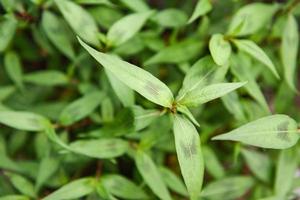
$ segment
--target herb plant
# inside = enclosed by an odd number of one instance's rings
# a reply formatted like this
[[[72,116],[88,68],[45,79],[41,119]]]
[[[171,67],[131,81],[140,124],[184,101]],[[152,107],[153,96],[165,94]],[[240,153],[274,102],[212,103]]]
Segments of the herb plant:
[[[106,200],[126,199],[199,200],[286,200],[300,198],[298,169],[300,150],[297,144],[300,134],[298,127],[299,116],[299,98],[297,74],[299,35],[297,18],[300,14],[299,0],[284,1],[208,0],[189,1],[115,0],[0,0],[0,125],[0,200],[25,200],[34,199],[57,200],[69,199]]]

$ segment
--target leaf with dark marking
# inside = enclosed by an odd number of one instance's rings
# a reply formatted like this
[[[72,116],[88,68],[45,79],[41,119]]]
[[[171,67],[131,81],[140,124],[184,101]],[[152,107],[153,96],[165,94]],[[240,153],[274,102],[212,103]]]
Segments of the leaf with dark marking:
[[[158,79],[148,72],[136,66],[124,61],[120,59],[115,56],[99,52],[89,46],[81,40],[79,39],[80,44],[105,68],[114,74],[116,78],[117,78],[125,84],[132,89],[136,91],[149,100],[159,105],[166,107],[171,107],[173,100],[173,95],[169,88],[163,83]]]
[[[196,199],[200,193],[203,179],[204,167],[203,159],[201,149],[200,143],[200,139],[196,129],[192,123],[187,119],[183,116],[179,115],[174,115],[174,124],[173,128],[174,132],[176,150],[180,166],[181,171],[191,199]]]
[[[266,148],[279,149],[283,149],[288,148],[296,144],[299,138],[299,133],[296,121],[289,117],[285,115],[277,114],[278,115],[273,115],[265,117],[249,123],[234,130],[230,132],[214,137],[213,140],[227,140],[238,141],[247,144],[260,147]]]

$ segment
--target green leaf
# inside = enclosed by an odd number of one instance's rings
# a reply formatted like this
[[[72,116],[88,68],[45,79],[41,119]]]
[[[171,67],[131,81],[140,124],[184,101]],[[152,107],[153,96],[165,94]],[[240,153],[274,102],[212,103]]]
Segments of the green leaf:
[[[189,40],[182,41],[173,45],[164,48],[154,55],[147,60],[146,60],[144,64],[147,65],[159,64],[164,63],[174,63],[176,64],[184,62],[189,60],[198,56],[202,49],[204,45],[201,41],[193,39],[187,39]]]
[[[102,180],[101,180],[99,181],[98,182],[96,188],[97,194],[99,195],[100,199],[116,200],[119,200],[116,198],[110,193],[109,192],[105,187]]]
[[[138,169],[144,180],[150,188],[160,199],[167,200],[171,200],[170,194],[169,193],[161,177],[156,165],[155,164],[149,156],[144,152],[140,150],[139,149],[136,153],[135,158],[135,162]]]
[[[219,83],[210,85],[205,87],[201,89],[197,89],[193,90],[193,92],[188,93],[178,102],[181,104],[188,106],[197,106],[201,104],[203,104],[210,101],[223,96],[230,92],[235,90],[245,85],[248,82],[237,82],[235,83]]]
[[[12,40],[15,34],[17,27],[17,21],[14,16],[10,15],[6,17],[5,17],[3,21],[0,21],[0,52],[3,52],[8,46]]]
[[[293,107],[291,105],[293,104],[295,96],[295,92],[294,92],[291,90],[286,88],[290,88],[289,87],[285,81],[278,86],[278,88],[274,101],[274,105],[273,103],[276,112],[279,113],[290,112],[288,111],[293,110]],[[281,100],[284,99],[284,101]]]
[[[163,27],[170,28],[174,28],[181,27],[185,25],[188,19],[187,14],[182,11],[178,9],[172,8],[168,9],[166,9],[159,12],[152,18],[156,23]]]
[[[240,127],[234,130],[224,134],[214,137],[213,140],[227,140],[238,141],[247,144],[264,148],[281,149],[288,148],[296,144],[299,138],[299,132],[297,129],[297,123],[291,118],[285,115],[277,114],[275,115],[267,116],[254,121]]]
[[[120,2],[121,2],[127,7],[131,9],[132,11],[137,12],[144,12],[149,10],[150,9],[148,5],[149,4],[146,4],[144,0],[120,0]]]
[[[222,165],[218,159],[216,153],[212,150],[213,149],[207,146],[203,146],[205,147],[202,147],[203,156],[205,163],[204,161],[205,166],[205,170],[207,170],[214,178],[219,179],[224,177],[225,175],[225,171]]]
[[[0,200],[30,200],[30,198],[26,196],[18,195],[8,195],[0,197]]]
[[[63,21],[54,14],[48,11],[44,11],[42,17],[42,26],[47,36],[54,45],[59,50],[65,55],[72,60],[75,56],[75,54],[70,38],[68,37],[68,33],[62,22]]]
[[[103,28],[106,30],[107,30],[117,21],[123,17],[123,15],[119,10],[112,7],[102,6],[93,6],[89,9],[88,10],[89,12],[93,17],[97,23],[98,24]]]
[[[179,194],[183,195],[184,196],[188,196],[188,193],[186,188],[184,184],[180,178],[173,172],[169,169],[165,167],[160,167],[159,169],[163,180],[168,187],[172,190]]]
[[[238,47],[238,49],[248,54],[260,62],[268,67],[275,76],[275,77],[279,79],[279,76],[274,65],[270,59],[264,51],[258,46],[253,42],[249,40],[239,40],[235,39],[234,41],[233,39],[234,44]]]
[[[10,51],[5,54],[4,59],[5,69],[10,78],[16,85],[19,89],[23,89],[24,88],[23,81],[23,72],[21,62],[19,56],[14,52]]]
[[[190,121],[184,117],[179,115],[174,115],[174,122],[173,129],[174,133],[176,150],[180,167],[184,181],[191,199],[193,200],[197,198],[200,193],[202,185],[204,173],[204,166],[200,142],[200,138],[198,134],[196,129]]]
[[[255,175],[261,180],[265,182],[269,182],[271,175],[271,161],[268,156],[262,153],[256,151],[244,149],[243,148],[241,152],[245,159],[248,166],[253,174]]]
[[[212,10],[212,6],[210,1],[208,0],[198,0],[198,2],[192,15],[188,21],[188,23],[191,23],[201,16],[205,15],[206,14],[210,11]]]
[[[0,89],[0,101],[3,101],[4,100],[14,93],[16,89],[14,86],[10,85],[8,86],[1,86]]]
[[[42,186],[48,181],[50,177],[54,175],[54,174],[57,170],[59,167],[59,161],[56,159],[52,157],[47,156],[43,158],[41,160],[38,172],[37,171],[36,186],[35,184],[36,191],[39,191]]]
[[[9,178],[14,187],[23,194],[31,197],[34,198],[36,197],[33,184],[28,180],[25,178],[17,174],[8,172],[6,173],[5,173]]]
[[[260,200],[281,200],[282,198],[283,197],[275,196],[270,196],[272,197],[268,197],[259,199]]]
[[[246,117],[241,103],[238,95],[236,91],[232,91],[234,92],[229,93],[221,98],[222,101],[227,110],[233,115],[234,115],[235,119],[239,121],[245,121]]]
[[[280,152],[277,164],[274,189],[275,189],[275,194],[282,197],[282,199],[290,192],[293,186],[293,181],[295,178],[295,174],[297,170],[298,166],[299,158],[298,160],[297,148],[293,148],[287,149]]]
[[[235,177],[229,177],[225,178],[209,183],[202,191],[200,196],[204,198],[228,200],[237,199],[247,192],[254,184],[254,180],[250,177],[244,176],[237,176]]]
[[[36,84],[39,85],[50,86],[65,85],[69,82],[68,78],[66,75],[59,71],[51,70],[46,70],[44,71],[35,71],[35,72],[24,75],[24,81],[30,83]]]
[[[92,92],[76,100],[71,103],[65,108],[62,111],[60,115],[59,120],[62,124],[67,126],[68,125],[72,124],[86,117],[90,114],[99,106],[101,102],[104,98],[104,93],[96,91],[97,92]]]
[[[144,11],[146,12],[141,12],[128,15],[122,18],[113,24],[110,28],[107,34],[107,38],[110,44],[114,46],[118,46],[123,43],[127,41],[135,35],[140,30],[147,20],[153,13],[153,11]]]
[[[66,20],[77,35],[78,35],[82,38],[87,42],[96,46],[98,46],[99,42],[97,37],[98,29],[96,23],[92,17],[88,12],[78,5],[71,1],[67,0],[55,0],[55,2],[61,12]]]
[[[0,123],[11,127],[17,129],[27,131],[41,131],[45,129],[45,125],[48,121],[47,119],[39,115],[33,113],[21,111],[0,111]]]
[[[289,14],[289,15],[284,28],[281,40],[282,40],[280,51],[281,55],[281,59],[283,64],[284,70],[284,76],[286,81],[288,85],[292,90],[297,91],[295,83],[295,77],[297,64],[297,60],[299,41],[299,37],[298,24],[295,18],[292,14]]]
[[[252,68],[252,63],[248,62],[247,61],[245,55],[240,54],[232,56],[231,63],[231,68],[230,68],[233,74],[237,77],[239,81],[248,81],[248,82],[245,86],[245,88],[248,92],[262,107],[266,112],[267,113],[269,113],[269,107],[264,96],[257,83],[255,79],[255,78],[251,72]]]
[[[223,35],[221,34],[214,34],[211,38],[209,42],[209,49],[213,59],[219,65],[223,65],[227,63],[230,57],[231,53],[231,47],[230,43],[226,40],[225,40]]]
[[[110,193],[115,196],[125,199],[147,199],[148,197],[148,195],[137,185],[133,182],[126,178],[120,175],[115,174],[111,174],[109,175],[105,175],[102,179],[103,184],[108,191]]]
[[[275,4],[271,5],[271,4],[256,3],[252,3],[240,8],[234,16],[230,24],[228,33],[237,36],[242,36],[255,33],[256,32],[267,25],[267,24],[272,18],[276,11],[278,10],[279,6]],[[237,31],[235,30],[240,29]]]
[[[105,74],[106,73],[110,83],[115,93],[119,99],[125,107],[129,107],[134,105],[135,98],[134,93],[134,91],[125,84],[118,79],[113,73],[108,70],[105,70]]]
[[[114,109],[111,99],[107,97],[107,98],[104,99],[101,103],[101,112],[102,122],[105,123],[109,123],[113,121],[114,115]]]
[[[115,56],[102,53],[97,51],[89,46],[79,39],[82,46],[105,68],[114,74],[116,78],[117,78],[129,87],[137,92],[149,100],[159,105],[167,107],[171,107],[173,100],[173,95],[169,88],[163,83],[158,79],[148,72],[136,66],[121,60]]]
[[[161,115],[161,113],[159,110],[151,109],[147,110],[142,108],[143,107],[138,106],[134,106],[133,108],[135,123],[134,121],[135,126],[135,130],[138,131],[143,129],[150,125],[153,121]]]
[[[108,139],[99,139],[81,140],[77,140],[69,145],[69,148],[74,152],[95,158],[104,159],[117,157],[123,155],[128,150],[129,146],[128,142],[120,139],[106,138]]]
[[[16,5],[16,4],[15,0],[0,0],[0,3],[4,9],[8,12],[10,12],[14,10]]]
[[[113,4],[108,0],[75,0],[76,2],[77,3],[87,5],[101,5],[111,6],[115,5]]]
[[[210,56],[206,56],[206,57],[200,59],[190,68],[185,77],[183,81],[183,84],[176,98],[176,101],[180,101],[184,96],[194,92],[194,91],[214,83],[223,81],[225,75],[228,69],[228,65],[224,66],[220,66],[216,65],[216,64]]]
[[[93,192],[95,188],[95,179],[93,178],[82,178],[71,182],[65,185],[52,193],[44,198],[42,199],[45,200],[59,200],[76,199],[87,195]]]
[[[181,105],[179,104],[177,107],[177,111],[183,114],[188,117],[188,119],[192,122],[197,126],[200,127],[200,125],[194,117],[190,110],[186,107],[187,106]]]

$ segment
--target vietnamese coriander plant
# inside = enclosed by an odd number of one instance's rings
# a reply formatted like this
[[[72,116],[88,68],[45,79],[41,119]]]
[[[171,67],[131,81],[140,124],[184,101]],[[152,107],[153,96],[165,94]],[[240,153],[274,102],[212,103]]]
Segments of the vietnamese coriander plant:
[[[300,149],[297,143],[300,133],[297,122],[300,118],[300,105],[297,81],[298,48],[299,42],[298,18],[300,14],[300,1],[208,0],[189,1],[119,0],[0,0],[0,149],[0,200],[28,200],[32,199],[61,200],[67,199],[108,200],[124,199],[203,200],[291,200],[300,198],[299,154]]]

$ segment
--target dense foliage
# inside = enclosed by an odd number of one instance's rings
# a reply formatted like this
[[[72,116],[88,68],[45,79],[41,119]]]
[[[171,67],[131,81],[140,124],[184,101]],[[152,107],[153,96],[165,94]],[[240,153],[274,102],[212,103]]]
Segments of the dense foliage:
[[[299,158],[300,150],[297,144],[300,134],[298,123],[300,119],[297,72],[299,35],[297,19],[300,15],[300,0],[280,1],[222,0],[177,1],[173,0],[0,0],[0,176],[0,200],[25,200],[34,199],[57,200],[69,199],[106,200],[126,199],[199,200],[284,200],[300,198]]]

